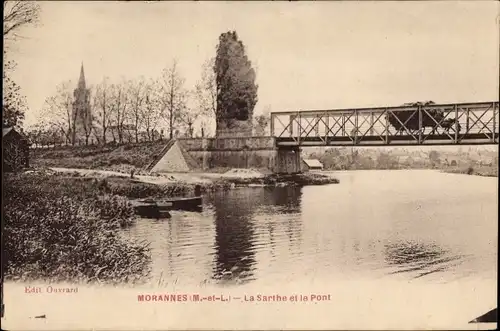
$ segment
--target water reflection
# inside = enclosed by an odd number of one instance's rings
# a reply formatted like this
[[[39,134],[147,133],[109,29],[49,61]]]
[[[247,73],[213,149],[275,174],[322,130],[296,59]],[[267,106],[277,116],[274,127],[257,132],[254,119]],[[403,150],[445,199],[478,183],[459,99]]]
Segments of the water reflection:
[[[253,280],[256,263],[256,247],[261,244],[270,247],[272,257],[276,256],[274,250],[276,246],[275,223],[261,224],[256,216],[268,213],[271,208],[274,215],[297,213],[300,209],[301,187],[286,187],[274,189],[260,188],[239,190],[215,193],[208,199],[214,208],[215,228],[215,260],[212,278],[218,281],[225,282],[235,281],[239,283]],[[265,244],[256,234],[256,229],[261,229],[264,225],[269,235],[269,241]],[[294,221],[288,219],[289,226],[285,231],[288,235],[289,240],[293,240],[293,226],[289,223]]]
[[[272,213],[276,215],[289,215],[283,225],[285,227],[284,231],[286,234],[290,243],[299,242],[301,237],[298,232],[300,231],[301,219],[298,217],[292,217],[292,215],[299,215],[301,211],[302,191],[302,187],[298,186],[293,187],[285,187],[269,188],[264,191],[264,200],[261,206],[260,213]],[[268,220],[268,228],[270,239],[271,247],[275,249],[275,239],[274,232],[275,222]]]
[[[393,266],[398,267],[396,271],[391,272],[391,274],[408,273],[415,273],[414,278],[419,278],[434,273],[444,271],[457,265],[452,263],[458,261],[462,258],[460,255],[454,255],[435,244],[410,241],[400,241],[385,245],[385,259],[389,266]]]
[[[369,278],[389,277],[416,278],[425,281],[438,278],[444,282],[471,277],[496,277],[497,253],[497,198],[495,178],[488,184],[487,179],[468,176],[452,176],[430,172],[381,171],[344,174],[339,185],[271,188],[244,188],[205,195],[203,213],[177,211],[172,213],[172,219],[163,221],[139,220],[136,226],[126,230],[130,236],[151,242],[153,279],[161,278],[168,282],[187,284],[215,283],[229,285],[257,280],[272,284],[300,279]]]
[[[261,205],[266,206],[272,206],[275,212],[286,214],[300,213],[302,193],[302,187],[298,186],[294,186],[292,187],[285,187],[267,188],[263,190],[264,196]]]
[[[254,231],[251,219],[252,215],[252,208],[258,195],[251,192],[240,191],[237,195],[226,192],[215,194],[213,201],[215,209],[215,254],[216,258],[213,279],[232,280],[237,279],[244,280],[252,277],[252,267],[255,263],[255,255],[252,249],[252,240],[254,235]],[[247,201],[249,203],[241,203]]]

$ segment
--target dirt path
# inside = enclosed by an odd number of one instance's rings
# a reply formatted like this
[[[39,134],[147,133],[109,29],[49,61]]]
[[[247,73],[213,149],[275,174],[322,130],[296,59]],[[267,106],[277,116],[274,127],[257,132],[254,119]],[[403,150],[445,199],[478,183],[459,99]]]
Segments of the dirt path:
[[[134,175],[134,179],[147,183],[158,184],[167,184],[179,182],[192,183],[203,183],[212,182],[209,178],[189,173],[171,173],[157,176],[138,175]],[[114,176],[126,178],[131,176],[128,174],[112,171],[105,170],[89,169],[65,168],[58,168],[54,167],[49,169],[53,171],[65,173],[72,173],[76,172],[83,176],[94,177],[107,177]]]

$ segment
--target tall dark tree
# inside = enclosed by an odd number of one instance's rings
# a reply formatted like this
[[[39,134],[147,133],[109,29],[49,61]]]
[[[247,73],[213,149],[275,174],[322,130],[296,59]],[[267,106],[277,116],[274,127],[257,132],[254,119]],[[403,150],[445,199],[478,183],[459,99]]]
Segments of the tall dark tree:
[[[232,120],[238,120],[242,121],[251,119],[253,115],[253,111],[258,99],[257,94],[258,87],[255,82],[256,75],[246,54],[244,44],[239,40],[235,30],[220,34],[214,66],[217,90],[217,122],[223,121],[230,125]]]

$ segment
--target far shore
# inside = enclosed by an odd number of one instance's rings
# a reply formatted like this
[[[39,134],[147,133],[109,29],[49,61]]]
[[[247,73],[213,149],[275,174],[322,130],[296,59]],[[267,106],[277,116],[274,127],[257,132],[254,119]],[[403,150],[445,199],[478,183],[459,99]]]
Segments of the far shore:
[[[498,167],[487,166],[485,167],[462,167],[448,168],[443,170],[443,172],[447,173],[458,174],[470,175],[486,177],[498,177]]]
[[[482,166],[477,167],[456,167],[434,168],[407,168],[385,169],[356,169],[334,170],[324,170],[324,172],[333,173],[351,172],[362,171],[438,171],[442,173],[455,174],[469,175],[485,177],[498,177],[498,168],[490,166]]]

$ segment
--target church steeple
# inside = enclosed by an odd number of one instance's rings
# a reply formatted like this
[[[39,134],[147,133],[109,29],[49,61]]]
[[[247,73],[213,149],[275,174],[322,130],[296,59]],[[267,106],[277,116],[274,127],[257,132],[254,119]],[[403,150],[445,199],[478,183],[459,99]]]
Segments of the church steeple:
[[[78,88],[81,89],[85,89],[86,87],[84,72],[83,62],[82,62],[81,66],[80,79],[79,77]]]
[[[77,86],[73,93],[74,97],[73,106],[73,117],[74,125],[71,138],[73,143],[77,141],[83,141],[84,138],[86,143],[88,143],[92,119],[91,109],[90,102],[90,91],[86,87],[85,77],[84,72],[83,61],[81,65],[80,75]]]

